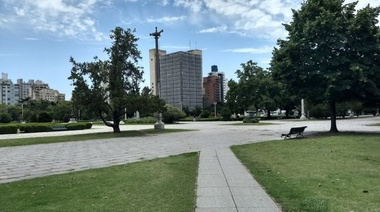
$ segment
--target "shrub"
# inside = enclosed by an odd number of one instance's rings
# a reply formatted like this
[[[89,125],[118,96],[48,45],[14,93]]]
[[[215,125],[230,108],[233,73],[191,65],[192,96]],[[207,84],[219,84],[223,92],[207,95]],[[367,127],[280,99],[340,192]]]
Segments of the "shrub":
[[[222,120],[226,121],[231,120],[231,116],[232,114],[229,108],[225,107],[223,107],[223,108],[220,112],[220,114],[222,118]]]
[[[185,117],[186,115],[185,113],[174,107],[169,105],[165,105],[166,109],[166,110],[163,114],[163,122],[166,123],[174,123],[179,121],[180,119]]]
[[[243,123],[259,123],[259,119],[255,118],[246,117],[243,119]]]
[[[10,123],[12,120],[12,118],[10,114],[6,113],[2,113],[1,115],[0,113],[0,123]]]
[[[92,127],[92,123],[88,122],[86,123],[85,124],[85,129],[91,129]]]
[[[41,132],[47,132],[52,131],[52,125],[49,123],[28,123],[26,124],[21,124],[19,128],[20,130],[21,131],[26,133]]]
[[[325,118],[326,120],[329,115],[329,109],[327,105],[325,104],[318,104],[316,105],[310,109],[309,113],[311,118],[312,117],[313,117],[317,119],[322,119]]]
[[[69,130],[82,130],[87,129],[86,126],[87,128],[87,123],[79,122],[75,123],[70,123],[66,124],[66,128]]]
[[[202,117],[200,118],[206,118],[210,117],[211,113],[209,110],[203,110],[200,116]]]
[[[124,120],[124,123],[127,124],[152,124],[156,123],[157,119],[158,118],[152,117],[147,117],[145,118],[135,119],[135,118]]]
[[[52,122],[53,118],[49,113],[45,112],[42,112],[38,114],[38,122]]]
[[[0,125],[0,134],[16,134],[18,130],[18,125],[14,124],[10,125],[12,124],[7,124],[9,125]]]

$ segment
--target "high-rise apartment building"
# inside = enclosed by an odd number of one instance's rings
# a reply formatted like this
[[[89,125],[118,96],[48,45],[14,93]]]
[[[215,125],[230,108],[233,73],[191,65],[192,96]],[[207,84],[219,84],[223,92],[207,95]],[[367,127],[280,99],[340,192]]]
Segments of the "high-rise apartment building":
[[[157,80],[156,82],[158,76],[155,75],[157,75],[156,66],[156,50],[154,49],[150,49],[149,52],[150,70],[150,87],[154,95],[159,95],[158,90],[158,85],[156,85]],[[158,50],[159,57],[166,54],[166,51],[164,50]]]
[[[61,93],[56,90],[50,89],[48,84],[43,82],[40,80],[29,80],[28,82],[24,82],[23,79],[17,79],[17,84],[13,84],[11,80],[7,78],[9,77],[7,73],[2,73],[0,81],[1,86],[0,87],[0,95],[1,93],[0,104],[15,105],[19,103],[23,100],[29,98],[33,100],[46,100],[54,102],[61,100],[65,100],[65,94]]]
[[[225,77],[223,72],[218,72],[218,68],[216,65],[212,65],[214,66],[211,66],[211,71],[208,76],[203,78],[203,84],[205,99],[205,105],[209,106],[215,103],[220,103],[225,101],[226,90],[227,81]]]
[[[0,99],[2,104],[10,105],[14,105],[18,103],[19,101],[19,85],[17,84],[13,84],[11,80],[9,79],[8,78],[8,74],[6,73],[2,73],[2,77],[0,80],[0,85],[1,83],[0,90],[1,97]]]
[[[166,103],[171,105],[180,109],[187,108],[191,110],[195,108],[195,106],[203,106],[202,95],[202,50],[191,50],[186,52],[182,51],[163,55],[160,56],[160,71],[161,93],[160,97],[166,101]]]

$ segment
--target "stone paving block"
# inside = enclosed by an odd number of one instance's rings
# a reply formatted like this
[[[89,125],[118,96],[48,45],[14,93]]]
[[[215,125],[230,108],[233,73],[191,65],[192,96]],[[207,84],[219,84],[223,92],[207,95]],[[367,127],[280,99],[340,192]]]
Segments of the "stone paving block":
[[[198,181],[197,183],[198,187],[226,187],[228,186],[226,181],[224,177],[220,175],[199,175],[198,177]]]
[[[266,195],[266,193],[260,186],[256,187],[252,187],[240,186],[239,187],[233,186],[229,186],[230,190],[233,196],[253,196]]]
[[[234,200],[238,208],[266,208],[273,209],[273,210],[278,208],[277,206],[272,199],[269,198],[267,194],[263,195],[257,196],[234,196]]]
[[[236,208],[197,208],[196,207],[195,212],[238,212]]]
[[[270,208],[239,208],[239,212],[281,212],[281,210]]]
[[[231,196],[200,196],[202,197],[197,197],[196,204],[197,204],[197,208],[234,208],[235,206],[234,202]]]
[[[231,193],[229,187],[225,186],[227,187],[198,187],[197,190],[197,196],[201,197],[205,197],[216,196],[214,197],[221,196],[231,196]]]

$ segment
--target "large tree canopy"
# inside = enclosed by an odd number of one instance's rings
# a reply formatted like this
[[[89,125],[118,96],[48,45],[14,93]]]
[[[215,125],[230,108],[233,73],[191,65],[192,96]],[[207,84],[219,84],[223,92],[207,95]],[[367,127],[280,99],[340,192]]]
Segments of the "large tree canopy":
[[[74,90],[73,91],[73,102],[78,105],[84,106],[88,109],[97,112],[105,124],[113,128],[114,132],[120,132],[119,124],[120,120],[126,109],[130,111],[136,110],[136,104],[127,104],[133,102],[131,99],[135,100],[139,93],[139,84],[142,80],[143,73],[142,68],[138,66],[138,60],[141,59],[140,52],[137,48],[137,43],[138,39],[132,34],[135,32],[129,29],[125,30],[117,26],[111,33],[110,37],[112,41],[112,46],[104,50],[110,59],[103,61],[94,56],[94,62],[77,63],[72,57],[70,61],[73,65],[69,79],[73,81]],[[106,117],[111,118],[113,122],[107,122]]]
[[[237,83],[232,80],[229,81],[229,90],[227,93],[227,104],[232,111],[234,112],[242,110],[254,109],[265,109],[268,113],[268,118],[270,115],[270,111],[278,109],[278,99],[280,91],[279,84],[273,81],[272,76],[270,71],[266,70],[261,67],[257,65],[257,63],[250,60],[246,63],[241,64],[242,69],[236,71],[238,81]],[[238,104],[241,109],[237,108]]]
[[[331,112],[331,126],[330,131],[337,132],[336,119],[336,103],[357,99],[362,100],[378,101],[380,97],[380,37],[377,19],[380,9],[368,6],[360,10],[355,9],[357,2],[344,5],[344,0],[306,0],[299,11],[293,10],[293,22],[284,25],[289,34],[285,40],[278,40],[278,48],[274,49],[271,67],[275,79],[280,80],[285,84],[290,92],[303,98],[307,98],[309,102],[318,103],[325,102],[329,104]]]

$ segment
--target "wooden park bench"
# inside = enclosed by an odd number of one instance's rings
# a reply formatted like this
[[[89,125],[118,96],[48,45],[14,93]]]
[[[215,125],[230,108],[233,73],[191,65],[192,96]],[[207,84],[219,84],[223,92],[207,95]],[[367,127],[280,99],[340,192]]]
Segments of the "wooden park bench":
[[[304,127],[292,127],[289,132],[290,133],[284,134],[282,134],[281,137],[286,137],[283,139],[292,138],[291,136],[294,135],[296,135],[295,138],[303,137],[303,133],[306,127],[307,129],[307,126],[306,126],[302,126]]]
[[[57,126],[52,126],[52,130],[55,131],[60,131],[69,130],[65,127],[67,126],[59,125],[55,125]]]

